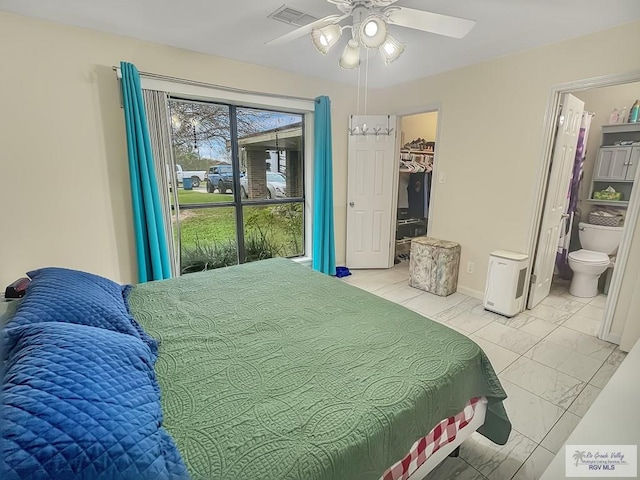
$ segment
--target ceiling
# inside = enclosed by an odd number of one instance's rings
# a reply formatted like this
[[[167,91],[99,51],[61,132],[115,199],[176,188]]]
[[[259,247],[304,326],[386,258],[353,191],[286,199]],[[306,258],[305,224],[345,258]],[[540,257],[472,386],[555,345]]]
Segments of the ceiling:
[[[0,10],[126,36],[317,77],[353,84],[357,84],[357,71],[344,71],[338,67],[337,62],[346,41],[344,37],[325,58],[315,50],[307,35],[284,45],[266,46],[266,42],[296,28],[266,17],[283,4],[317,17],[338,13],[336,7],[325,0],[144,0],[102,0],[98,2],[83,0],[0,0]],[[534,47],[559,41],[640,19],[640,0],[398,0],[398,5],[477,20],[476,27],[463,39],[459,40],[391,25],[391,33],[407,45],[405,52],[396,62],[386,66],[377,52],[371,54],[368,73],[369,87],[386,87]]]

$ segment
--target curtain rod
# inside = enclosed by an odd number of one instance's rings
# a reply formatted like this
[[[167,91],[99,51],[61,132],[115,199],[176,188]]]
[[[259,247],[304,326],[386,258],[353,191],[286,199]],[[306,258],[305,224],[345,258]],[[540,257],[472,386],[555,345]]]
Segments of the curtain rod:
[[[295,100],[315,102],[314,98],[301,97],[264,92],[254,91],[202,82],[164,75],[147,72],[139,71],[139,74],[144,77],[160,80],[170,81],[175,83],[179,83],[188,85],[212,88],[235,93],[247,94],[264,96],[274,98],[282,98]],[[120,66],[112,66],[113,71],[120,71]]]

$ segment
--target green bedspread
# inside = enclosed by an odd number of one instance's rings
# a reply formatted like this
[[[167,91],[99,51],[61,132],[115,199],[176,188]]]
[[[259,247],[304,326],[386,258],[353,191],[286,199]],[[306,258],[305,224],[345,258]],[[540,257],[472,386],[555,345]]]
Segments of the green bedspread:
[[[156,369],[161,388],[165,427],[171,433],[194,479],[264,480],[379,479],[383,472],[406,454],[417,439],[427,434],[440,420],[458,413],[471,397],[486,396],[490,403],[482,433],[497,443],[505,443],[511,427],[501,402],[506,396],[485,354],[474,342],[452,330],[407,309],[288,260],[274,259],[135,286],[129,298],[132,314],[150,334],[161,341]]]

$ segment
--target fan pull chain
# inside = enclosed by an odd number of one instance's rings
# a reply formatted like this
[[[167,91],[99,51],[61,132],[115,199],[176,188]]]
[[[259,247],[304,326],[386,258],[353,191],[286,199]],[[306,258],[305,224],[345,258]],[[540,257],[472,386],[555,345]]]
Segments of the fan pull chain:
[[[364,113],[365,117],[367,115],[368,93],[368,82],[369,60],[369,49],[365,47],[366,53],[366,60],[365,81],[364,102]]]
[[[357,115],[360,115],[360,99],[361,79],[361,62],[359,61],[357,69],[358,70],[357,75],[358,73],[357,84],[357,107],[356,109]]]

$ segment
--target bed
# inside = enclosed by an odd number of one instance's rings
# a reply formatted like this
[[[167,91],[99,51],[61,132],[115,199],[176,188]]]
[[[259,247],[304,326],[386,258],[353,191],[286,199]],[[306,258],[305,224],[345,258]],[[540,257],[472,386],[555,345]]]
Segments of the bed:
[[[285,259],[274,259],[138,285],[125,293],[128,310],[143,333],[158,341],[155,363],[155,377],[161,393],[162,424],[175,443],[192,479],[379,479],[420,478],[474,429],[500,445],[506,443],[511,427],[501,402],[506,396],[484,352],[467,337],[407,309]]]
[[[416,440],[427,435],[437,422],[460,413],[472,397],[488,398],[487,420],[480,431],[497,442],[505,442],[510,428],[500,401],[506,397],[487,359],[479,347],[463,335],[404,308],[288,260],[276,259],[135,286],[128,298],[132,314],[153,337],[160,340],[160,353],[156,368],[163,395],[165,426],[174,438],[194,478],[379,478],[391,464],[404,457]]]

